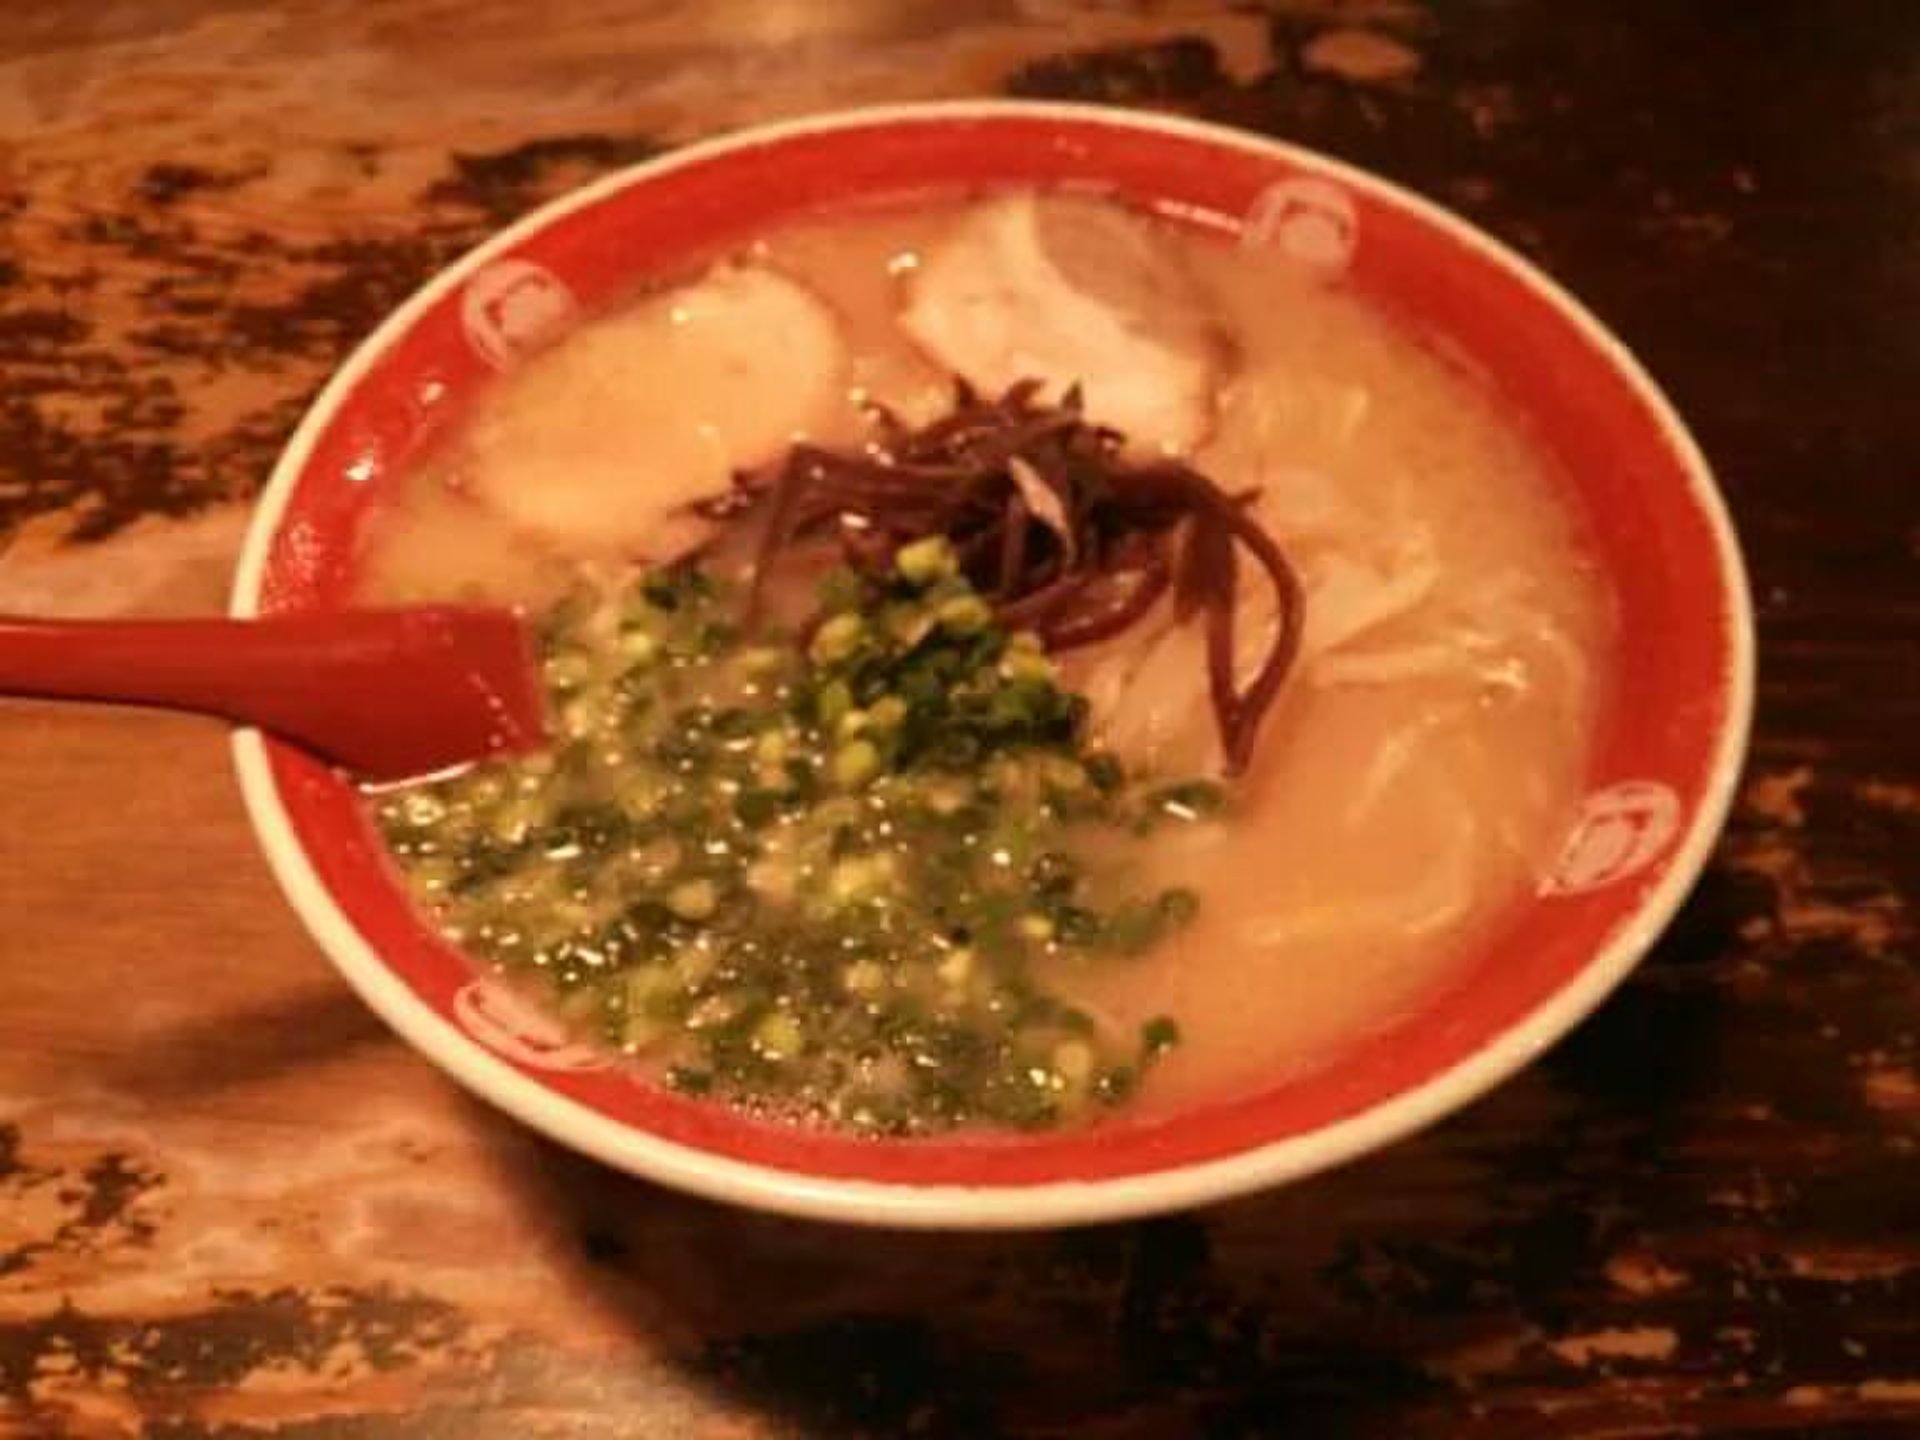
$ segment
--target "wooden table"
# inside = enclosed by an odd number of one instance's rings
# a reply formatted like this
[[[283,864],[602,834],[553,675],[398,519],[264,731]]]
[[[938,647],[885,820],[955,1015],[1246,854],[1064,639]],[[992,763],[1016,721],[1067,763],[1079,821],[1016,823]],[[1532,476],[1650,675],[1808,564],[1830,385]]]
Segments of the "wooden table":
[[[1621,6],[1612,0],[1287,0],[728,0],[151,0],[139,6],[8,0],[0,44],[0,608],[76,614],[215,607],[246,503],[317,383],[376,318],[439,264],[525,208],[619,164],[739,123],[847,102],[997,92],[1163,106],[1304,141],[1404,180],[1489,226],[1571,284],[1635,345],[1697,426],[1744,529],[1761,608],[1763,690],[1755,757],[1735,824],[1682,921],[1626,989],[1539,1066],[1431,1134],[1325,1179],[1208,1213],[1080,1233],[977,1239],[853,1233],[727,1212],[600,1171],[465,1098],[361,1010],[282,907],[245,830],[219,732],[190,720],[0,707],[0,1435],[41,1437],[1013,1436],[1920,1436],[1920,990],[1910,906],[1920,882],[1920,6],[1907,0]]]

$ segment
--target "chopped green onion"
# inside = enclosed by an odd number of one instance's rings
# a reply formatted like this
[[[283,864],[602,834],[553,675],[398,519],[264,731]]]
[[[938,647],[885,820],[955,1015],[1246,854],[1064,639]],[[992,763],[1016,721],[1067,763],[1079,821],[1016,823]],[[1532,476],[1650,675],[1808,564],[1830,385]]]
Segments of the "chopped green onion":
[[[921,586],[958,574],[958,559],[950,542],[942,535],[931,535],[902,547],[895,557],[895,564],[900,574],[910,582]]]
[[[1197,914],[1198,898],[1182,888],[1140,894],[1114,847],[1137,826],[1220,808],[1219,788],[1203,783],[1134,790],[1117,759],[1087,744],[1084,701],[1062,689],[1036,637],[1002,632],[942,538],[898,551],[897,578],[830,577],[824,617],[807,643],[740,636],[723,594],[693,565],[655,574],[625,599],[596,592],[569,600],[544,628],[544,675],[565,742],[552,752],[495,763],[379,798],[376,812],[412,889],[448,935],[483,959],[545,988],[563,1022],[650,1062],[673,1088],[879,1134],[922,1134],[978,1123],[1026,1129],[1058,1124],[1128,1097],[1179,1032],[1158,1018],[1132,1039],[1103,1027],[1051,990],[1050,967],[1146,953]]]
[[[718,895],[716,888],[710,880],[702,878],[683,882],[672,889],[667,896],[667,906],[675,915],[688,920],[703,920],[711,917],[717,907]]]
[[[859,646],[866,633],[866,625],[859,615],[846,611],[828,618],[817,630],[809,647],[809,655],[818,664],[831,664],[848,659]]]
[[[845,788],[854,788],[865,784],[878,774],[881,767],[880,753],[872,743],[861,739],[855,739],[841,746],[834,756],[832,769],[836,782]]]

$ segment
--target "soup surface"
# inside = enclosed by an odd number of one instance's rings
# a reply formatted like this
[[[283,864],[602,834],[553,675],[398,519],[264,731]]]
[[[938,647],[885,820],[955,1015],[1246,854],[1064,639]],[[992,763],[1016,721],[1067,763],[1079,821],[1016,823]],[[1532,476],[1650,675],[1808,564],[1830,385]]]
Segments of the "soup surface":
[[[583,1027],[684,1087],[816,1121],[885,1133],[1071,1122],[1122,1101],[1147,1111],[1221,1096],[1318,1065],[1443,987],[1537,882],[1576,804],[1612,642],[1610,607],[1546,460],[1490,385],[1430,341],[1322,276],[1094,198],[1014,194],[920,202],[795,223],[594,318],[482,395],[467,426],[395,490],[368,527],[360,591],[367,602],[498,599],[545,614],[556,753],[372,798],[421,901],[466,949],[549,992]],[[1224,539],[1223,608],[1234,616],[1226,700],[1200,606],[1202,510],[1112,541],[1112,555],[1174,555],[1175,582],[1113,633],[1047,645],[1021,622],[1045,606],[1005,604],[939,544],[891,548],[861,571],[861,515],[835,529],[831,492],[806,535],[777,524],[796,439],[933,486],[887,439],[954,426],[956,375],[982,398],[1031,380],[1030,417],[1150,479],[1170,456],[1206,479],[1285,554],[1299,603]],[[1060,571],[1088,542],[1017,458],[993,460],[1026,546]],[[1286,675],[1271,704],[1236,704],[1269,661]]]

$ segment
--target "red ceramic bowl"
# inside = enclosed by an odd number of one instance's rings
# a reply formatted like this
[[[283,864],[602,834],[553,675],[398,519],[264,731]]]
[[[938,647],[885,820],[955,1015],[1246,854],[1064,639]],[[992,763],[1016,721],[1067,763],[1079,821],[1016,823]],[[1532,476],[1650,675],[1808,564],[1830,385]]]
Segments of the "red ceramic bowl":
[[[1346,284],[1448,339],[1496,383],[1557,457],[1619,599],[1622,635],[1639,638],[1600,730],[1588,791],[1551,878],[1490,948],[1422,1009],[1298,1078],[1187,1112],[1057,1136],[881,1142],[781,1128],[649,1086],[566,1040],[433,934],[410,907],[350,786],[313,761],[249,732],[235,742],[246,802],[276,875],[313,934],[357,991],[406,1039],[471,1089],[549,1136],[625,1170],[716,1198],[808,1216],[904,1226],[1015,1227],[1101,1220],[1192,1205],[1297,1178],[1383,1145],[1462,1105],[1544,1051],[1618,984],[1672,916],[1704,863],[1727,810],[1746,742],[1752,678],[1749,602],[1736,542],[1704,461],[1671,409],[1625,349],[1544,275],[1456,218],[1367,174],[1281,144],[1170,118],[1078,107],[982,102],[856,112],[742,133],[627,170],[529,216],[440,275],[362,345],[316,403],[278,465],[248,539],[231,608],[240,617],[348,604],[356,536],[372,497],[458,417],[476,389],[523,352],[642,277],[709,254],[785,218],[858,200],[960,186],[1095,184],[1293,263],[1344,271]]]

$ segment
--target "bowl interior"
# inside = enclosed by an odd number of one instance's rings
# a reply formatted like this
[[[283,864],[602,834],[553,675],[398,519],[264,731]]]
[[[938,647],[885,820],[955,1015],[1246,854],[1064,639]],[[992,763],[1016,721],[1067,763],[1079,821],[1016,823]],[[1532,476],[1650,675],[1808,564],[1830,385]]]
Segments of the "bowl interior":
[[[1628,355],[1543,279],[1456,220],[1371,178],[1283,146],[1178,122],[1055,106],[924,107],[785,127],[693,149],[616,177],[522,222],[436,280],[364,345],[319,402],[280,465],[252,537],[235,600],[238,613],[299,611],[347,604],[359,530],[374,496],[457,419],[477,387],[523,352],[652,273],[681,269],[794,214],[931,190],[1018,184],[1099,186],[1290,262],[1344,271],[1345,283],[1453,346],[1495,384],[1557,459],[1618,598],[1621,636],[1660,638],[1615,657],[1616,697],[1600,724],[1588,791],[1553,876],[1474,963],[1424,1009],[1289,1082],[1184,1113],[1043,1138],[872,1142],[773,1126],[643,1085],[580,1049],[486,982],[412,912],[350,787],[291,750],[250,742],[241,767],[267,850],[317,936],[353,982],[413,1041],[508,1110],[617,1164],[699,1186],[682,1164],[719,1163],[703,1187],[744,1199],[822,1211],[752,1189],[753,1172],[884,1186],[997,1188],[1132,1181],[1213,1165],[1219,1192],[1331,1163],[1457,1105],[1536,1053],[1583,1014],[1628,970],[1683,896],[1721,822],[1744,739],[1749,669],[1744,584],[1724,516],[1695,448]],[[1107,1210],[1153,1208],[1140,1190]],[[1063,1214],[1106,1213],[1095,1201]]]

